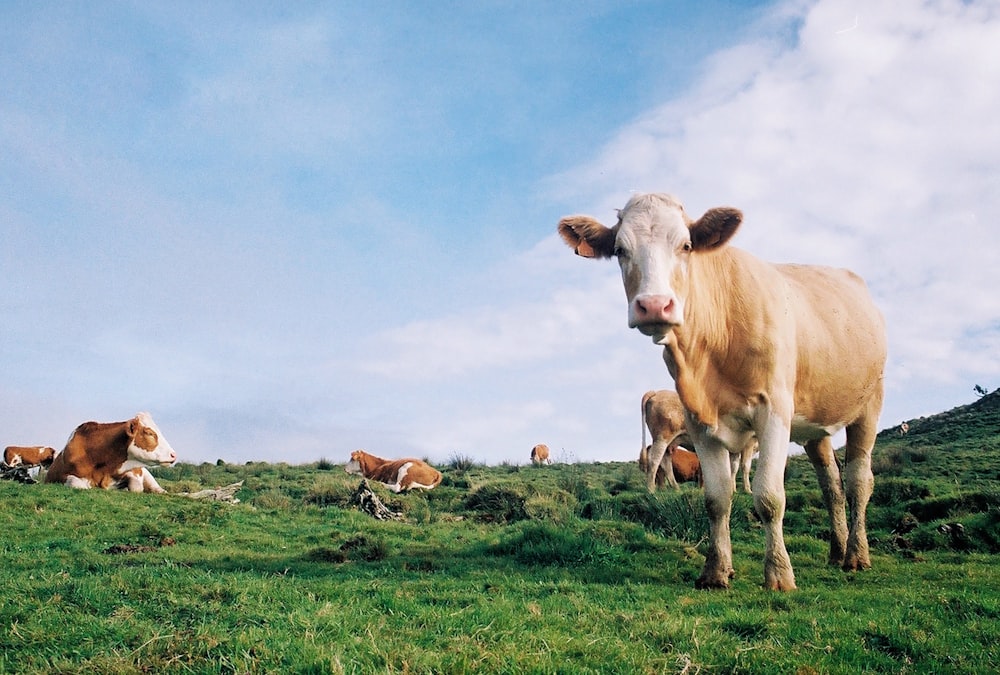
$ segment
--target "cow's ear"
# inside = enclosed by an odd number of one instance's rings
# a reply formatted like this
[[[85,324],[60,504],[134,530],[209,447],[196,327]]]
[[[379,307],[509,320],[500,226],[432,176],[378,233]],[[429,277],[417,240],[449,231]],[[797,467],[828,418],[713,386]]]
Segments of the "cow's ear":
[[[140,425],[140,422],[138,416],[128,421],[127,427],[127,434],[130,439],[135,437]]]
[[[590,258],[607,258],[612,256],[614,252],[616,233],[614,229],[608,228],[593,218],[586,216],[570,216],[559,220],[558,231],[563,240],[580,256]]]
[[[700,218],[689,225],[692,244],[693,249],[702,251],[715,249],[725,244],[735,233],[742,221],[742,212],[738,209],[727,207],[717,207],[709,210]]]

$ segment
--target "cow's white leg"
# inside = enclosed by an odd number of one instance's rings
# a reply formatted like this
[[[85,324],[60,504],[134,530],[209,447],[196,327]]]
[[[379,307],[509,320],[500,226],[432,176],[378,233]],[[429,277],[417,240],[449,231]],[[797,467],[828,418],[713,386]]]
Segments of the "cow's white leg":
[[[841,477],[830,436],[806,443],[805,450],[814,468],[829,515],[830,525],[830,541],[829,564],[842,565],[845,559],[848,530],[846,517],[844,493],[841,484]]]
[[[866,514],[867,506],[873,490],[874,479],[871,467],[871,454],[877,432],[877,425],[883,392],[880,384],[878,389],[873,395],[863,416],[846,428],[845,470],[844,475],[847,501],[851,512],[851,520],[843,569],[849,571],[869,568],[871,564],[866,529]]]
[[[150,472],[144,466],[142,469],[142,475],[141,484],[138,490],[132,490],[135,491],[144,491],[154,493],[164,493],[165,491],[158,483]]]
[[[737,489],[737,478],[741,463],[741,456],[736,454],[730,453],[731,480],[732,488],[732,492],[735,493]]]
[[[655,439],[648,453],[647,484],[647,488],[650,493],[654,493],[656,489],[656,474],[659,466],[663,465],[667,473],[667,481],[670,486],[678,490],[679,488],[673,475],[672,464],[672,459],[667,451],[668,447],[667,441],[663,439]]]
[[[729,580],[733,575],[731,542],[730,537],[730,516],[732,501],[732,481],[728,450],[718,438],[705,436],[696,440],[696,450],[700,462],[704,484],[706,509],[710,522],[710,536],[709,549],[701,575],[696,582],[696,589],[729,588]]]
[[[760,452],[752,486],[755,509],[763,525],[765,534],[764,587],[773,590],[791,590],[796,588],[792,566],[783,539],[783,519],[785,507],[784,474],[787,458],[790,435],[790,425],[771,411],[762,428],[757,430]]]

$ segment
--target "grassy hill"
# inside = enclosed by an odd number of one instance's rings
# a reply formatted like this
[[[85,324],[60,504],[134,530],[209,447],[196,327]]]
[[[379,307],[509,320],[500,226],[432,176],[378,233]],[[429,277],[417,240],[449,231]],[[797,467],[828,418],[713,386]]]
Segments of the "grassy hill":
[[[32,673],[459,672],[730,673],[993,672],[1000,663],[1000,482],[1000,390],[955,410],[912,421],[905,437],[890,429],[879,434],[875,454],[876,485],[869,516],[874,569],[849,575],[826,565],[826,515],[811,467],[802,455],[790,458],[786,474],[788,506],[784,531],[800,589],[784,595],[761,590],[763,538],[748,495],[737,495],[732,520],[736,577],[729,592],[695,591],[708,525],[699,488],[686,484],[680,492],[648,495],[634,462],[484,467],[456,457],[439,487],[428,493],[397,496],[375,487],[385,504],[404,515],[402,521],[378,522],[350,505],[358,480],[327,460],[301,466],[262,463],[182,465],[156,473],[169,495],[138,495],[1,481],[0,672]],[[178,494],[243,480],[239,505],[196,501]]]

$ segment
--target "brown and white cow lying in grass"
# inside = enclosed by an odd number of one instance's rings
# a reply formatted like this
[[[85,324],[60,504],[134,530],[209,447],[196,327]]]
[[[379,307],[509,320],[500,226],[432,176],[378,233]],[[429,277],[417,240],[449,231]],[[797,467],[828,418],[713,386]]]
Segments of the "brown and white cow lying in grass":
[[[829,561],[851,571],[871,566],[865,519],[873,484],[871,456],[883,399],[883,374],[887,351],[884,321],[861,278],[849,271],[817,266],[768,263],[727,244],[743,220],[740,210],[714,207],[697,220],[689,218],[679,200],[664,194],[636,194],[618,214],[617,224],[612,229],[585,215],[562,218],[557,231],[579,256],[618,259],[628,303],[628,324],[664,347],[663,358],[685,409],[685,424],[701,461],[711,533],[709,553],[696,587],[726,588],[733,573],[729,523],[732,501],[730,454],[738,453],[755,437],[759,443],[759,457],[753,480],[754,505],[765,531],[764,584],[768,589],[795,589],[794,572],[782,537],[785,500],[783,477],[790,440],[804,445],[818,478],[831,521]],[[846,449],[843,487],[830,436],[846,427]],[[849,529],[845,509],[845,491],[851,517]]]
[[[377,457],[362,450],[357,450],[351,453],[351,459],[345,466],[345,471],[350,474],[361,475],[365,478],[381,483],[394,492],[398,493],[412,489],[433,489],[442,481],[442,474],[422,460],[410,458],[393,460],[388,460]]]
[[[53,448],[45,446],[7,446],[4,451],[4,456],[3,460],[6,465],[11,467],[22,466],[27,468],[40,466],[47,467],[51,465],[55,457],[56,452]]]
[[[78,426],[69,439],[64,450],[57,455],[45,478],[45,483],[60,483],[76,488],[127,489],[134,492],[153,492],[160,493],[164,491],[146,467],[169,466],[175,463],[177,456],[148,413],[140,413],[129,421],[107,423],[87,422]]]

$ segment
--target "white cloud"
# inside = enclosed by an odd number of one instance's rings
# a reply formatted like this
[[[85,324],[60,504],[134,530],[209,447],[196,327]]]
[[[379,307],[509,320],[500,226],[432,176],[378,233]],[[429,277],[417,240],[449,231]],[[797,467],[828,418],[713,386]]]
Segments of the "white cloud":
[[[857,28],[841,33],[855,18],[833,3],[818,3],[806,11],[795,42],[783,45],[771,39],[725,51],[710,60],[700,86],[622,129],[590,162],[547,183],[550,191],[609,221],[634,189],[675,192],[695,214],[723,202],[743,208],[747,219],[736,243],[769,260],[790,260],[850,267],[866,277],[887,317],[891,347],[884,424],[963,402],[960,383],[996,376],[1000,367],[995,357],[1000,331],[1000,269],[990,263],[1000,248],[1000,230],[985,227],[983,216],[1000,207],[1000,128],[994,111],[1000,110],[1000,91],[982,84],[1000,80],[1000,62],[989,57],[1000,38],[1000,21],[977,8],[951,3],[921,5],[869,4],[858,16]],[[554,238],[536,250],[540,269],[580,269],[566,277],[538,275],[545,297],[527,304],[492,295],[488,308],[441,320],[417,322],[382,338],[392,356],[374,369],[420,376],[478,377],[511,368],[538,385],[538,399],[556,401],[551,408],[526,399],[521,410],[514,404],[465,406],[454,438],[479,439],[487,456],[502,456],[508,448],[546,442],[578,458],[631,458],[638,443],[638,400],[644,390],[670,386],[657,348],[639,336],[626,336],[622,291],[613,264],[578,260]],[[488,432],[503,427],[502,443]],[[973,103],[957,112],[956,101]],[[547,389],[541,379],[560,383]],[[531,420],[525,428],[511,420]]]
[[[766,259],[824,263],[853,268],[867,278],[888,319],[891,345],[890,388],[900,378],[916,385],[997,373],[997,361],[981,353],[995,338],[1000,310],[1000,268],[991,262],[1000,250],[1000,232],[983,221],[1000,206],[1000,91],[983,83],[1000,81],[1000,61],[994,56],[1000,38],[1000,6],[995,4],[866,2],[853,31],[838,30],[853,23],[854,13],[835,2],[820,2],[807,10],[793,45],[775,51],[773,43],[742,45],[713,57],[699,87],[628,126],[590,164],[557,179],[561,191],[595,202],[624,204],[626,190],[635,187],[678,194],[694,214],[722,202],[743,208],[747,218],[736,243]]]

